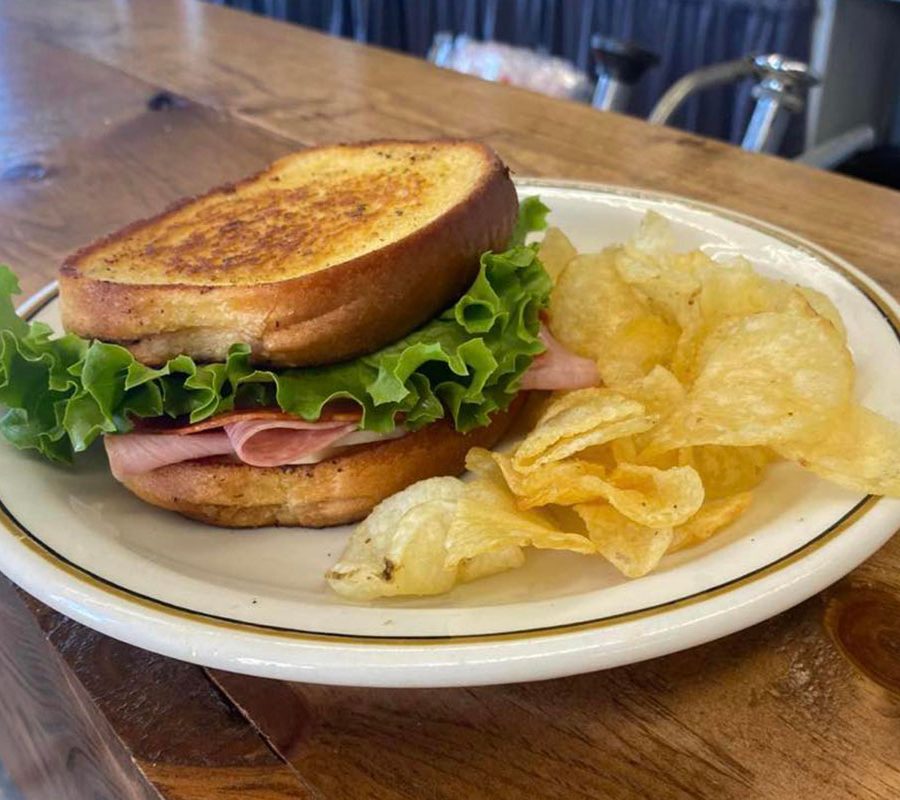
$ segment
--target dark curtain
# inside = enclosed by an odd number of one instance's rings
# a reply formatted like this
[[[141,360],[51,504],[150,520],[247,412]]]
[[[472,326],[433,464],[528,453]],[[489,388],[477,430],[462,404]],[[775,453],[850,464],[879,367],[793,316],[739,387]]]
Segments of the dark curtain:
[[[589,39],[596,32],[634,41],[660,54],[660,66],[648,72],[637,87],[629,111],[645,117],[661,94],[682,75],[701,66],[762,52],[777,52],[808,61],[815,0],[318,0],[225,0],[228,4],[350,37],[424,56],[437,30],[464,33],[480,39],[495,39],[567,57],[586,70],[593,70]],[[673,123],[686,129],[732,141],[740,141],[753,105],[749,81],[738,86],[709,91],[688,101]],[[800,135],[799,124],[793,126],[783,151],[792,155],[799,149]]]

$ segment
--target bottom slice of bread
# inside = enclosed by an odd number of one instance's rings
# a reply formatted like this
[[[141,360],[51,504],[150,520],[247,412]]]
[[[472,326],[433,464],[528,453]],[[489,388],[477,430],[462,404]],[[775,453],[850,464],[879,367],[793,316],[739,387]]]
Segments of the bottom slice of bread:
[[[464,434],[457,432],[449,421],[442,420],[400,438],[353,448],[341,456],[314,464],[268,468],[254,467],[219,457],[193,460],[160,468],[124,479],[124,485],[146,502],[210,524],[226,527],[294,526],[327,527],[356,521],[365,517],[377,503],[419,480],[442,475],[457,475],[464,471],[466,454],[471,447],[492,447],[505,434],[522,403],[519,396],[507,411],[494,415],[491,424]]]

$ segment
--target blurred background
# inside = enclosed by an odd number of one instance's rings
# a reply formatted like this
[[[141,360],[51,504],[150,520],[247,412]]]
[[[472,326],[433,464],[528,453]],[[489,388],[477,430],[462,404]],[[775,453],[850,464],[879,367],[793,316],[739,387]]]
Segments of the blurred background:
[[[900,3],[895,0],[212,0],[217,2],[429,59],[440,66],[646,118],[738,144],[900,188]]]

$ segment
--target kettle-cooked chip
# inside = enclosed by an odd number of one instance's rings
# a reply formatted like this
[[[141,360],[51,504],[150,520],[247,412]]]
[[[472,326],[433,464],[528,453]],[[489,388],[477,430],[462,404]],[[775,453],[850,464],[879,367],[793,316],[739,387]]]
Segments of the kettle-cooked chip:
[[[644,298],[648,308],[665,321],[673,326],[676,333],[683,327],[689,324],[697,314],[696,297],[700,290],[700,283],[696,273],[696,262],[701,258],[706,262],[707,256],[694,254],[668,258],[650,258],[645,254],[627,246],[616,255],[616,267],[623,280]]]
[[[597,254],[579,256],[570,261],[560,276],[552,293],[549,312],[550,326],[555,337],[579,354],[595,359],[604,381],[610,385],[641,377],[655,365],[667,359],[675,346],[678,330],[650,310],[640,293],[625,283],[616,269],[617,250],[613,248]]]
[[[697,377],[699,354],[709,335],[721,325],[729,321],[768,311],[780,310],[787,294],[794,291],[789,284],[768,279],[756,273],[745,259],[737,258],[722,265],[705,256],[705,263],[701,266],[695,265],[699,288],[683,313],[682,332],[676,347],[672,362],[674,374],[681,380],[689,384]]]
[[[677,466],[663,470],[652,466],[621,463],[608,475],[601,465],[576,459],[547,464],[538,470],[518,471],[510,458],[502,454],[479,450],[472,450],[467,461],[469,468],[483,474],[496,464],[521,509],[553,504],[573,505],[604,500],[629,519],[650,527],[672,527],[686,521],[702,506],[704,490],[699,474],[690,466]]]
[[[515,545],[510,545],[499,549],[483,553],[477,556],[460,561],[458,565],[457,580],[462,583],[466,583],[523,566],[525,562],[525,555],[522,547]]]
[[[764,447],[735,447],[716,445],[705,445],[682,449],[682,462],[691,465],[699,474],[704,486],[706,500],[709,501],[749,491],[758,485],[764,476],[765,468],[776,456]]]
[[[546,271],[555,284],[560,275],[571,260],[577,256],[577,251],[565,234],[558,227],[549,227],[546,232],[538,250],[538,256]]]
[[[700,354],[699,373],[684,402],[654,430],[648,448],[650,453],[699,444],[748,445],[773,445],[800,439],[811,440],[827,431],[835,417],[850,399],[853,380],[853,366],[849,352],[832,324],[815,315],[803,316],[790,313],[765,312],[723,323],[707,339]]]
[[[900,425],[862,406],[851,404],[836,416],[829,431],[821,438],[804,442],[789,442],[778,445],[775,449],[784,457],[795,461],[813,472],[842,486],[867,493],[900,497]]]
[[[808,306],[819,316],[831,322],[845,343],[848,339],[845,326],[838,310],[826,295],[812,288],[803,286],[797,286],[786,304],[786,309],[790,310],[797,302],[797,295],[802,296]]]
[[[599,552],[627,577],[636,578],[645,575],[656,567],[669,548],[673,539],[673,532],[671,528],[656,529],[639,524],[627,518],[610,505],[604,503],[581,504],[574,508],[585,522],[591,540]]]
[[[553,504],[566,505],[588,502],[602,497],[604,485],[605,469],[600,465],[574,459],[550,463],[540,469],[523,472],[516,470],[509,456],[476,448],[470,451],[467,457],[467,467],[478,474],[489,472],[490,468],[485,466],[485,460],[492,461],[499,467],[508,487],[517,498],[517,505],[522,509]]]
[[[704,498],[704,489],[700,477],[691,466],[674,467],[664,470],[651,466],[622,463],[610,474],[605,499],[618,511],[630,520],[649,527],[658,528],[674,527],[688,520],[702,505]]]
[[[674,233],[670,223],[666,217],[654,211],[650,210],[645,213],[640,222],[636,233],[626,244],[626,249],[638,251],[643,260],[651,260],[655,258],[665,258],[674,253],[676,245]]]
[[[658,365],[643,377],[617,388],[625,395],[642,403],[648,412],[661,418],[665,417],[684,401],[686,394],[685,389],[675,376],[666,368]]]
[[[435,478],[417,483],[383,501],[372,512],[355,530],[339,560],[326,575],[330,585],[340,594],[353,599],[367,599],[389,595],[441,593],[450,589],[455,581],[455,570],[445,569],[444,537],[457,502],[463,491],[463,483],[455,478]]]
[[[464,492],[458,503],[455,515],[447,535],[447,566],[454,566],[464,559],[471,558],[513,546],[569,550],[582,553],[592,553],[595,549],[590,540],[581,534],[560,531],[549,516],[538,511],[520,509],[513,494],[508,488],[499,468],[495,464],[482,460],[479,465],[480,474],[465,486]]]
[[[700,543],[734,521],[746,511],[752,500],[752,492],[747,491],[706,502],[691,519],[675,528],[673,538],[668,552],[675,552]]]
[[[519,446],[512,459],[517,470],[523,471],[561,460],[588,448],[625,436],[649,430],[657,421],[658,417],[647,414],[644,405],[610,389],[590,388],[560,394],[549,406],[535,428]]]
[[[433,478],[415,484],[383,501],[355,530],[340,559],[325,576],[329,584],[339,594],[352,600],[368,600],[383,596],[439,594],[450,590],[455,584],[520,566],[525,560],[520,548],[497,548],[488,556],[477,556],[452,566],[447,565],[446,537],[465,485],[455,478]]]

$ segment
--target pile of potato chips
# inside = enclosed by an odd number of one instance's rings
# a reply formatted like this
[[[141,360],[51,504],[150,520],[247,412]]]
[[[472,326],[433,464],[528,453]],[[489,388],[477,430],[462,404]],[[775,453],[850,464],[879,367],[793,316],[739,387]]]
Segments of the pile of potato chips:
[[[639,577],[654,569],[665,554],[702,542],[745,512],[769,462],[786,458],[842,486],[869,493],[900,496],[900,425],[858,405],[853,398],[854,368],[839,313],[824,294],[758,275],[743,258],[720,264],[699,251],[676,253],[667,220],[649,213],[634,241],[593,254],[579,254],[559,229],[548,229],[540,248],[541,259],[555,283],[548,316],[552,334],[568,348],[597,362],[604,387],[557,393],[545,400],[530,431],[509,454],[472,449],[466,462],[475,479],[439,478],[421,482],[383,502],[357,529],[339,562],[327,574],[331,587],[348,598],[364,600],[381,596],[437,594],[463,582],[522,565],[525,547],[561,549],[605,558],[627,577]]]

